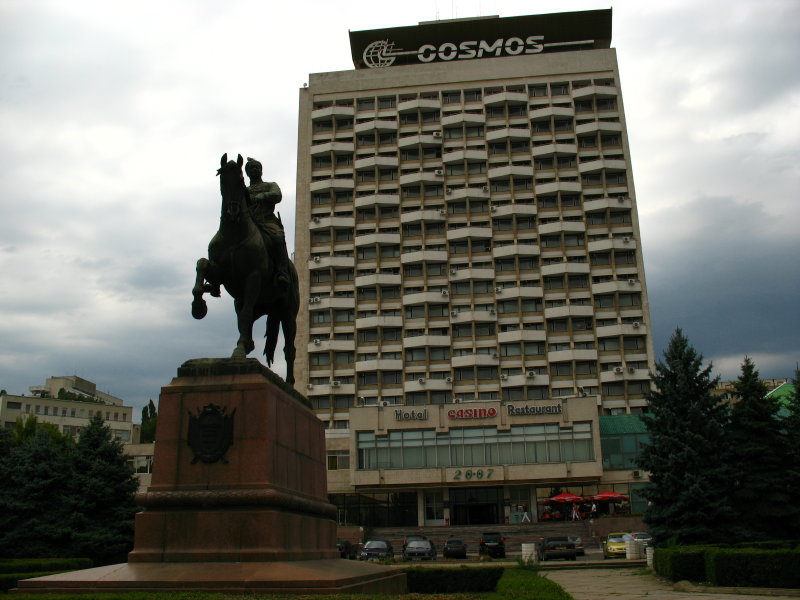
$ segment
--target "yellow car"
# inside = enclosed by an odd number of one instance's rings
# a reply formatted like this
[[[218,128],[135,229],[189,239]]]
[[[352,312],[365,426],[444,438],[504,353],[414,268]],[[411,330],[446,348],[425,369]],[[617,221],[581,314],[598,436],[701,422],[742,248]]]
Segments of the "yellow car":
[[[625,558],[626,554],[626,541],[630,538],[630,534],[626,532],[611,532],[602,543],[604,558],[611,558],[618,557]]]

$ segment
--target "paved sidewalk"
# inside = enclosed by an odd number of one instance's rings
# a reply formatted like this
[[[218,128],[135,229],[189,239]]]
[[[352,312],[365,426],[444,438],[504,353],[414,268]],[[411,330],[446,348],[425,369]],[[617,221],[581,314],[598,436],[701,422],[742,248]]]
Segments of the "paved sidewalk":
[[[640,569],[578,569],[570,570],[545,571],[543,575],[559,584],[577,600],[794,600],[798,600],[799,596],[797,590],[786,590],[791,595],[773,595],[773,592],[780,594],[780,590],[764,590],[764,593],[754,594],[720,593],[713,590],[695,592],[675,591],[671,585],[650,574],[643,574]]]

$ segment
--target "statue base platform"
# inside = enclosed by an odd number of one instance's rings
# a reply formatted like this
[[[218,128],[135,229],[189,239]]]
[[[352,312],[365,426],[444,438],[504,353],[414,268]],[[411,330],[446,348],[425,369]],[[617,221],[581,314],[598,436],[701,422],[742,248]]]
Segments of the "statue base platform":
[[[226,563],[221,562],[167,563],[124,563],[19,581],[17,592],[24,593],[64,593],[68,594],[126,592],[184,592],[189,591],[274,594],[321,594],[354,593],[375,595],[382,594],[401,594],[406,592],[406,575],[399,569],[351,560],[336,559],[303,561]]]
[[[127,563],[20,581],[19,591],[56,592],[183,590],[289,593],[401,593],[405,591],[405,575],[392,568],[340,559],[336,544],[335,507],[328,502],[324,428],[304,398],[255,359],[195,359],[182,364],[176,378],[161,390],[151,484],[136,500],[146,510],[136,515],[134,546]]]

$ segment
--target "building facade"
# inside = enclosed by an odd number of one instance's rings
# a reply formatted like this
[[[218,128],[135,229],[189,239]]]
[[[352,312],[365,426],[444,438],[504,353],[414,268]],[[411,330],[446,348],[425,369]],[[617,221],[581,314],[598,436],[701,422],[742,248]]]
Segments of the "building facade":
[[[61,433],[77,437],[92,417],[98,414],[105,420],[115,438],[124,443],[134,442],[136,426],[133,422],[132,414],[133,408],[129,406],[124,406],[122,399],[98,390],[93,382],[74,376],[49,377],[43,385],[29,387],[30,395],[19,396],[8,394],[0,395],[0,420],[5,428],[13,428],[18,418],[34,415],[38,421],[56,425]]]
[[[630,468],[604,466],[599,418],[645,411],[653,353],[635,194],[615,50],[611,49],[611,10],[523,17],[470,19],[350,33],[355,70],[314,74],[300,94],[295,262],[298,268],[303,306],[298,322],[298,384],[327,426],[329,492],[343,523],[412,525],[485,524],[540,518],[539,503],[557,489],[585,495],[612,488],[627,494],[641,485],[641,474]]]

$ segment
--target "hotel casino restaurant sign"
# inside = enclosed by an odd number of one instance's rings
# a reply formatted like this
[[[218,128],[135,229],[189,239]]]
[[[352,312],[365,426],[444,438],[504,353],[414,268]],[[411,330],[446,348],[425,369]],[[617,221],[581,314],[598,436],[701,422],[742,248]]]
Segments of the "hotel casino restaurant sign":
[[[610,47],[611,35],[611,9],[502,18],[494,17],[448,21],[429,22],[416,26],[350,32],[351,50],[355,68],[360,69],[479,59]]]

